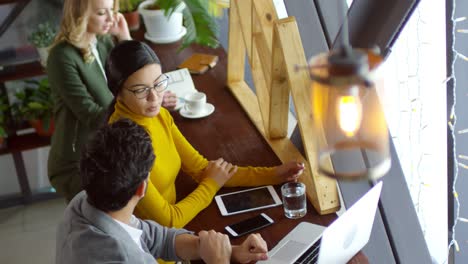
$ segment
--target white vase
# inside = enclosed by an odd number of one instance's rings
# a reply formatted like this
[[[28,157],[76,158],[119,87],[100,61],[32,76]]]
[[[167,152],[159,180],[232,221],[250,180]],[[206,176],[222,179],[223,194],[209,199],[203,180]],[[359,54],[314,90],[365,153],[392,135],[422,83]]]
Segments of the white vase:
[[[182,31],[183,16],[181,12],[186,7],[183,3],[177,7],[170,17],[166,17],[163,10],[151,10],[144,8],[150,5],[155,1],[152,0],[148,0],[143,2],[139,5],[138,12],[142,15],[146,30],[149,37],[157,39],[166,39],[175,36],[179,35]]]
[[[48,52],[48,48],[46,47],[36,47],[40,58],[40,62],[43,67],[46,67],[47,65]]]

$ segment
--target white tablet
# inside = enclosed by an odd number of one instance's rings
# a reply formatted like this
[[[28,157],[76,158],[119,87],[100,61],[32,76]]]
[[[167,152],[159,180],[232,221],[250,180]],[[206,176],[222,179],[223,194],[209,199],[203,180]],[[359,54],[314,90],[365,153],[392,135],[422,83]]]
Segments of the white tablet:
[[[259,187],[215,196],[215,200],[222,215],[224,216],[236,214],[256,210],[277,206],[283,204],[280,198],[272,186],[263,186]]]

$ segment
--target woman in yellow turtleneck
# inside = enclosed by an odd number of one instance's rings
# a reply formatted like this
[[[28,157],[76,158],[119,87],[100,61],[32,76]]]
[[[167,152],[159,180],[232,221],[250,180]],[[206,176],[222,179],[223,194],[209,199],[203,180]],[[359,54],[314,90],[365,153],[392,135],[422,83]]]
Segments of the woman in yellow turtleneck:
[[[179,228],[184,226],[202,210],[209,205],[217,191],[223,186],[254,186],[270,184],[276,184],[286,181],[295,180],[304,168],[302,164],[295,162],[291,162],[275,167],[237,167],[221,159],[214,161],[209,161],[197,152],[179,131],[168,111],[161,107],[162,93],[167,87],[168,80],[166,75],[162,74],[160,62],[153,50],[143,42],[133,41],[127,41],[119,44],[111,51],[106,64],[106,72],[109,88],[115,97],[114,102],[111,106],[109,122],[113,122],[123,117],[131,119],[147,129],[151,137],[156,159],[150,175],[146,195],[139,203],[136,209],[136,214],[141,218],[154,220],[162,225]],[[176,203],[176,194],[175,181],[180,169],[192,177],[199,185],[194,191],[180,201]]]

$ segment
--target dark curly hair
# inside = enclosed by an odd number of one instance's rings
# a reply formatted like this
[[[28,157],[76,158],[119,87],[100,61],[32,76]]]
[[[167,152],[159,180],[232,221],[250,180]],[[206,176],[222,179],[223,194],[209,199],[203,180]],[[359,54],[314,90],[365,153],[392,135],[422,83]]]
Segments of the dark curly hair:
[[[148,178],[148,175],[153,165],[155,158],[151,139],[145,129],[128,119],[121,119],[111,124],[106,125],[97,131],[92,139],[87,145],[81,156],[80,165],[80,172],[82,180],[82,187],[87,193],[89,203],[101,210],[106,212],[119,210],[125,207],[135,193],[139,185]]]

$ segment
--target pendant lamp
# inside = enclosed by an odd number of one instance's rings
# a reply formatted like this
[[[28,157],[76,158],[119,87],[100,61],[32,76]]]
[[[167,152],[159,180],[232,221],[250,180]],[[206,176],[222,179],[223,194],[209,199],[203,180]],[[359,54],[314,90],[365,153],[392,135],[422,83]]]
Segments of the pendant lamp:
[[[383,61],[382,57],[372,50],[355,49],[350,46],[347,39],[347,25],[346,18],[343,27],[342,42],[340,47],[329,52],[319,54],[311,58],[309,62],[309,69],[311,80],[311,98],[314,126],[319,136],[316,140],[316,162],[321,173],[334,178],[349,180],[366,179],[375,180],[385,175],[391,167],[391,161],[389,149],[389,135],[383,111],[376,90],[377,78],[376,74],[378,67]],[[334,167],[330,166],[330,160]]]

